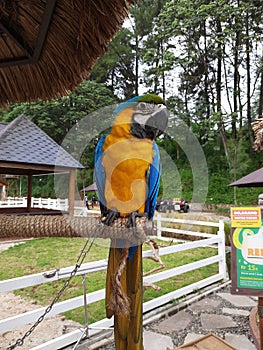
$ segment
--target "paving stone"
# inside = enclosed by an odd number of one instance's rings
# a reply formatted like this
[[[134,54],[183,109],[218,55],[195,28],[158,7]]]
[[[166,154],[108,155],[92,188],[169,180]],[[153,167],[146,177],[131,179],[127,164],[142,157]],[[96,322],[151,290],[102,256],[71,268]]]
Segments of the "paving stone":
[[[237,295],[233,295],[229,293],[218,293],[217,295],[231,303],[235,306],[240,307],[253,307],[257,305],[256,301],[252,300],[250,297],[246,296]]]
[[[225,335],[225,339],[230,345],[234,346],[237,350],[256,350],[256,348],[254,344],[247,339],[245,335],[237,335],[228,333]]]
[[[235,315],[248,316],[250,315],[250,312],[247,310],[238,309],[230,308],[223,308],[222,310],[223,314]]]
[[[204,334],[190,333],[189,332],[185,338],[184,343],[184,344],[192,341],[198,340],[200,338],[204,336]]]
[[[158,331],[163,332],[173,332],[182,330],[186,328],[190,323],[193,319],[192,315],[184,311],[179,312],[173,316],[161,322],[157,325],[155,327]]]
[[[145,350],[165,350],[168,348],[173,348],[173,345],[172,338],[168,336],[156,333],[149,331],[144,331],[143,335],[144,349]]]
[[[208,314],[204,313],[200,315],[200,318],[203,328],[209,330],[220,328],[222,328],[237,327],[238,325],[232,319],[230,316],[218,315]]]
[[[218,307],[220,303],[220,300],[210,299],[203,299],[190,305],[189,308],[191,310],[195,313],[202,312],[207,312],[212,311]]]

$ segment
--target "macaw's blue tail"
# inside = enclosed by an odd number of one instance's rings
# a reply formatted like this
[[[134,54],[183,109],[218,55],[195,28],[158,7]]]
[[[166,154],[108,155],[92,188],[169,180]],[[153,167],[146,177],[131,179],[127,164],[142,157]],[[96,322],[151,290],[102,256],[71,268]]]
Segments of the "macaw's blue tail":
[[[128,259],[129,249],[110,248],[107,274],[106,285],[106,314],[108,318],[112,317],[114,314],[114,330],[116,350],[143,350],[142,323],[142,296],[143,292],[142,283],[142,246],[140,245],[134,248],[132,259]],[[116,289],[116,275],[121,267],[120,283],[121,293],[127,298],[128,304],[128,308],[127,312],[120,310],[118,303],[122,303],[122,296],[118,295],[116,299],[116,294],[118,294],[118,286]],[[125,264],[123,264],[124,258],[125,260]]]

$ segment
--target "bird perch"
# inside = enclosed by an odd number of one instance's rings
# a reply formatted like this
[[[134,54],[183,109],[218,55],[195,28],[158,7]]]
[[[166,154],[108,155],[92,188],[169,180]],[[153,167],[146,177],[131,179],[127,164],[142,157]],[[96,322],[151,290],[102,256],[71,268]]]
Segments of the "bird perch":
[[[103,224],[100,217],[75,217],[63,215],[53,215],[47,216],[43,215],[27,216],[17,216],[0,216],[0,238],[8,238],[12,237],[21,238],[60,237],[94,237],[106,239],[110,238],[114,239],[121,238],[131,242],[139,242],[141,243],[147,240],[146,235],[152,234],[152,228],[146,225],[147,219],[143,217],[136,219],[136,236],[131,228],[127,228],[127,219],[123,218],[117,218],[111,226],[107,226]]]

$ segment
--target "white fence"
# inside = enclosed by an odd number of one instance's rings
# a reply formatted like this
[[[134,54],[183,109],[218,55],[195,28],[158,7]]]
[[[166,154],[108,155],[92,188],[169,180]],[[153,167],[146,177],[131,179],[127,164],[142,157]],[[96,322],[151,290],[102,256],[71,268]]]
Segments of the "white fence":
[[[216,282],[227,279],[226,270],[224,224],[222,220],[217,223],[164,218],[157,214],[157,227],[158,237],[162,239],[162,234],[163,230],[185,235],[199,236],[199,240],[172,245],[159,249],[159,255],[161,256],[180,252],[201,247],[213,246],[217,249],[213,256],[181,266],[166,270],[144,277],[144,282],[153,283],[163,280],[216,263],[218,264],[218,272],[214,275],[151,300],[143,304],[143,310],[144,314],[160,306],[168,303],[192,292],[203,288]],[[0,292],[6,292],[50,282],[69,277],[74,267],[69,267],[7,280],[0,281]],[[105,290],[103,289],[78,297],[56,303],[46,317],[49,317],[70,310],[83,306],[85,306],[85,299],[88,305],[105,298]],[[42,308],[4,319],[0,320],[0,334],[20,327],[26,324],[33,323],[44,313],[47,307]],[[69,333],[61,336],[33,348],[35,350],[55,350],[77,342],[86,332],[81,328]],[[182,229],[162,228],[162,222],[166,222],[195,225],[204,227],[208,226],[217,227],[217,234],[213,234],[186,230]],[[82,264],[76,275],[80,275],[84,278],[90,273],[107,269],[107,260],[101,260],[99,261]],[[110,328],[113,324],[113,319],[104,319],[90,325],[88,334],[91,336],[101,331],[102,328]],[[151,250],[142,252],[144,257],[151,257],[153,253]]]
[[[68,199],[62,199],[58,198],[54,199],[52,198],[40,198],[42,197],[36,198],[32,197],[31,200],[31,207],[34,208],[56,209],[58,210],[67,211],[68,209]],[[7,197],[7,199],[5,200],[0,201],[0,208],[21,207],[27,207],[27,197]]]

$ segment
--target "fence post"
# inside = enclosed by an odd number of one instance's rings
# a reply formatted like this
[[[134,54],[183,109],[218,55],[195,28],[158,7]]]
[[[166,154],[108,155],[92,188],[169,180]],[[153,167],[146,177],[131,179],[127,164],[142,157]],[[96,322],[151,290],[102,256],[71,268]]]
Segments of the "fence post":
[[[159,213],[158,212],[156,218],[157,234],[157,238],[161,239],[162,234],[161,219],[161,214]]]
[[[227,279],[226,266],[226,261],[225,242],[224,221],[223,220],[219,220],[219,224],[218,237],[219,238],[218,245],[218,254],[220,258],[219,265],[219,273],[223,275],[223,279],[225,280]]]
[[[66,198],[65,201],[65,209],[63,210],[68,211],[69,207],[68,198]]]
[[[47,200],[47,209],[52,209],[51,206],[51,198],[48,197]]]

